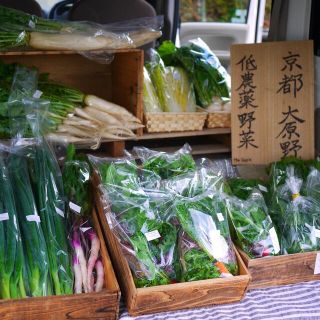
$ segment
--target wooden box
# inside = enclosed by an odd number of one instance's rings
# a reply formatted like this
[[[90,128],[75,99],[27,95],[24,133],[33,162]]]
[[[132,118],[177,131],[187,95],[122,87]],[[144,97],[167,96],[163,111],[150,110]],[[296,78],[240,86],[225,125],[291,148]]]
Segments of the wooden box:
[[[128,49],[124,50],[115,51],[112,62],[108,64],[103,64],[87,58],[75,52],[69,51],[36,51],[14,52],[0,52],[0,59],[6,63],[11,63],[16,62],[31,67],[33,66],[38,68],[40,72],[49,73],[51,79],[78,89],[87,94],[93,94],[124,107],[132,113],[143,122],[142,94],[143,86],[143,68],[144,58],[143,51],[138,49]],[[121,153],[121,151],[112,151],[117,148],[111,145],[111,155],[117,156],[116,152]],[[122,149],[124,148],[123,141],[118,141],[114,144],[119,144]],[[143,133],[143,129],[138,129],[136,134],[140,135]]]
[[[254,259],[250,259],[248,255],[241,250],[238,250],[243,260],[249,271],[251,277],[251,281],[249,285],[249,289],[254,289],[267,287],[281,285],[291,284],[308,281],[320,280],[320,274],[314,275],[314,271],[317,254],[317,252],[310,252],[293,254],[278,256],[273,256]]]
[[[77,319],[81,320],[88,319],[114,320],[118,319],[120,295],[120,291],[106,247],[96,213],[94,211],[93,216],[93,221],[99,238],[101,242],[101,249],[102,261],[104,266],[105,276],[105,287],[100,293],[87,293],[70,295],[30,298],[14,300],[0,300],[0,316],[1,320],[50,320]]]
[[[235,277],[204,280],[143,288],[136,288],[127,260],[123,256],[121,248],[117,239],[112,233],[110,229],[103,209],[103,205],[99,198],[99,193],[96,191],[96,202],[98,209],[98,214],[100,221],[107,243],[111,257],[128,311],[131,316],[136,316],[146,314],[189,308],[236,302],[242,299],[247,289],[250,278],[248,271],[239,255],[236,251],[240,275]]]

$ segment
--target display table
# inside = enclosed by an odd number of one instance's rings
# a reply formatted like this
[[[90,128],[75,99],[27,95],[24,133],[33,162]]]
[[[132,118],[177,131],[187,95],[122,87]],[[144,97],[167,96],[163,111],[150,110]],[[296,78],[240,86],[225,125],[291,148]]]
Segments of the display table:
[[[309,320],[320,319],[320,281],[314,281],[291,285],[274,287],[266,289],[258,289],[249,291],[246,295],[242,302],[231,304],[212,307],[193,309],[187,309],[175,312],[168,312],[150,315],[141,316],[136,318],[130,317],[125,309],[120,310],[120,315],[119,319],[124,320],[138,319],[149,320],[227,320],[270,320],[299,319]]]

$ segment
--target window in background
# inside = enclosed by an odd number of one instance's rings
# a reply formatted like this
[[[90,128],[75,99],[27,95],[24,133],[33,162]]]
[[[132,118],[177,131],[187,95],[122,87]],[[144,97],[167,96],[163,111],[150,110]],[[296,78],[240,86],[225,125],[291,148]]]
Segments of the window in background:
[[[43,11],[47,14],[48,14],[51,9],[56,3],[61,2],[61,0],[37,0],[37,1],[41,7]]]
[[[267,41],[269,31],[271,15],[272,1],[273,0],[266,0],[265,9],[264,19],[263,24],[263,32],[262,41]]]
[[[180,10],[181,22],[216,22],[239,23],[246,23],[247,19],[248,9],[250,0],[180,0]]]

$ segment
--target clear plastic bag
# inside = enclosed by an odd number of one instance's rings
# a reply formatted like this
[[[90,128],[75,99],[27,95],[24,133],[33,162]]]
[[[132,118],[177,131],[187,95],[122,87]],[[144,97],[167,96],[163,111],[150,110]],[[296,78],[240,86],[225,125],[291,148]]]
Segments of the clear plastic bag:
[[[73,276],[71,271],[70,250],[67,239],[63,186],[61,173],[55,156],[43,136],[46,126],[45,118],[47,103],[26,95],[21,96],[17,94],[17,90],[24,87],[24,83],[34,82],[34,72],[27,73],[25,69],[22,74],[19,69],[14,81],[12,99],[8,99],[23,109],[24,120],[17,122],[15,116],[11,114],[13,129],[13,136],[11,152],[8,162],[10,175],[16,187],[15,197],[18,210],[18,218],[23,240],[30,287],[31,296],[40,296],[54,294],[72,294]],[[29,131],[31,137],[26,141],[26,127]],[[22,123],[19,130],[17,123]]]
[[[175,205],[175,213],[178,220],[181,225],[182,232],[179,238],[179,253],[182,270],[182,281],[189,281],[200,280],[219,277],[231,277],[238,274],[237,261],[231,240],[225,206],[219,194],[212,191],[208,191],[193,198],[187,198],[179,199]]]
[[[74,219],[74,220],[70,235],[70,239],[73,250],[73,269],[75,277],[74,286],[74,292],[77,294],[84,292],[100,292],[104,285],[104,268],[101,257],[100,248],[100,241],[95,230],[92,225],[91,221],[79,216]]]
[[[92,211],[91,178],[91,169],[86,156],[76,156],[75,152],[75,148],[73,145],[69,145],[67,149],[67,156],[65,160],[62,173],[63,177],[63,181],[65,193],[68,200],[68,220],[69,222],[74,220],[76,216],[88,217],[91,215]]]
[[[300,194],[303,184],[303,180],[297,176],[295,168],[292,166],[288,166],[287,169],[285,184],[280,187],[278,191],[278,197],[282,200],[281,205],[283,208],[283,218],[280,227],[280,237],[282,253],[286,254],[317,250],[320,248],[319,230],[320,226],[319,222],[320,204],[316,199],[308,196],[304,196]]]
[[[159,101],[161,109],[165,112],[196,112],[196,107],[195,96],[193,86],[190,82],[187,74],[182,68],[176,67],[165,67],[163,62],[157,52],[153,50],[151,56],[151,60],[146,66]]]
[[[95,58],[95,52],[92,56],[88,51],[97,50],[110,50],[126,48],[134,48],[139,47],[156,39],[161,36],[160,30],[162,23],[162,17],[151,18],[139,19],[115,24],[105,25],[89,22],[68,22],[49,20],[32,15],[13,9],[2,6],[0,6],[0,16],[1,20],[0,33],[1,44],[0,49],[4,51],[19,47],[29,47],[39,50],[71,50],[79,52],[90,58]],[[103,60],[100,54],[98,61],[108,63],[110,55],[106,55]]]
[[[147,112],[162,112],[162,110],[154,87],[149,75],[148,71],[144,66],[143,73],[144,77],[143,82],[143,95],[144,111]]]
[[[0,275],[1,279],[0,292],[1,299],[9,299],[24,298],[29,295],[29,288],[26,276],[25,260],[23,250],[23,245],[19,226],[17,212],[12,185],[9,175],[6,163],[6,157],[4,152],[1,152],[0,157],[0,184],[1,188],[0,197],[0,235],[2,240],[0,242]]]
[[[144,170],[151,171],[158,175],[163,179],[167,179],[171,177],[179,175],[196,169],[196,165],[192,157],[191,152],[191,147],[186,143],[182,148],[177,151],[172,153],[168,153],[159,151],[155,151],[144,147],[133,147],[132,155],[136,157],[142,162],[142,166]]]
[[[257,258],[272,255],[277,255],[280,251],[280,247],[278,237],[275,228],[269,215],[268,214],[268,210],[261,192],[257,189],[253,188],[245,199],[243,197],[229,196],[226,198],[226,202],[229,216],[232,224],[235,231],[237,242],[244,251],[252,258]]]
[[[204,42],[200,38],[190,40],[188,44],[178,48],[171,42],[166,41],[158,48],[158,52],[163,60],[166,66],[175,66],[182,67],[187,73],[189,78],[194,86],[196,97],[197,105],[204,107],[210,106],[215,98],[230,98],[231,78],[216,56]]]

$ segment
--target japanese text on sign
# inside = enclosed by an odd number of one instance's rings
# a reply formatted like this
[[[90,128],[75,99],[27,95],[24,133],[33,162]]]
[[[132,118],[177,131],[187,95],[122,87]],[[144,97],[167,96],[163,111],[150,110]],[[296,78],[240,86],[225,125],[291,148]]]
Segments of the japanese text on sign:
[[[283,117],[278,124],[280,128],[280,133],[275,137],[281,141],[279,142],[283,157],[291,155],[297,157],[299,152],[302,148],[300,141],[300,135],[299,124],[303,123],[306,121],[300,117],[298,107],[289,105],[286,112],[282,112]],[[276,94],[281,94],[285,95],[290,94],[296,99],[298,93],[303,87],[303,76],[302,71],[303,69],[299,61],[300,55],[289,50],[288,55],[282,57],[284,63],[282,68],[283,76],[279,83],[279,88]]]
[[[254,80],[255,73],[257,69],[257,65],[253,55],[248,56],[250,57],[244,56],[237,64],[241,69],[241,84],[236,90],[238,94],[238,107],[240,111],[238,115],[238,119],[240,127],[238,148],[259,148],[255,140],[255,133],[254,122],[256,121],[254,108],[255,109],[259,107],[255,104],[255,92],[256,86]]]

